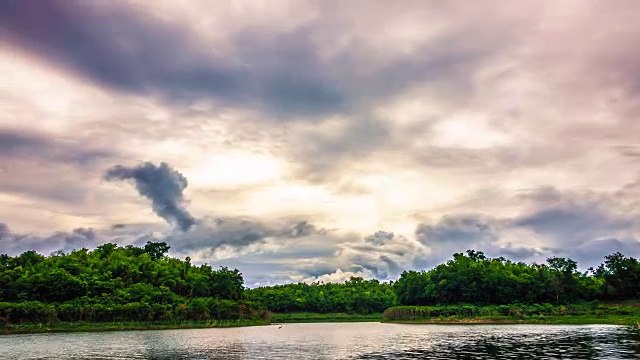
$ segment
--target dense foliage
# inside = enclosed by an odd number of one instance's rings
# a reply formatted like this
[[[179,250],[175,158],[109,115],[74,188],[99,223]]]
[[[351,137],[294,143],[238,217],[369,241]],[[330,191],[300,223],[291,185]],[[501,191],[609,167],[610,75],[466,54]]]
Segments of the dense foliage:
[[[0,317],[9,322],[74,321],[122,321],[231,319],[259,317],[261,307],[243,299],[244,284],[242,274],[238,271],[222,267],[216,270],[207,265],[193,266],[188,257],[185,261],[165,256],[170,247],[165,243],[148,242],[144,247],[127,246],[123,247],[108,243],[100,246],[91,252],[86,249],[76,250],[68,254],[61,252],[55,253],[48,257],[29,251],[15,257],[0,254]]]
[[[344,312],[365,314],[370,313],[380,313],[389,307],[395,305],[395,294],[390,284],[380,282],[376,280],[364,280],[358,277],[354,277],[342,284],[330,283],[318,283],[308,284],[304,283],[281,285],[246,290],[247,299],[264,304],[270,311],[286,313],[293,312],[338,313]]]
[[[640,317],[640,307],[629,305],[612,305],[604,304],[598,301],[566,305],[540,304],[525,305],[521,304],[499,305],[489,305],[479,306],[466,304],[433,306],[398,306],[387,309],[383,314],[384,320],[395,321],[406,321],[453,322],[464,319],[474,319],[480,322],[484,319],[497,322],[501,320],[513,321],[523,320],[529,323],[542,322],[577,323],[606,323],[635,324]]]
[[[529,304],[540,303],[567,304],[598,299],[603,300],[626,300],[640,297],[640,265],[637,259],[617,253],[605,257],[605,262],[597,268],[582,273],[577,270],[577,263],[571,259],[554,257],[548,259],[546,264],[527,264],[520,262],[513,262],[504,258],[488,258],[481,252],[469,250],[466,255],[461,253],[454,254],[453,259],[428,271],[405,271],[393,285],[400,305],[446,305],[463,303],[480,305],[487,304]]]
[[[577,263],[571,259],[554,257],[548,259],[546,264],[527,264],[500,258],[487,258],[483,253],[470,250],[463,254],[454,254],[453,259],[428,271],[405,271],[397,281],[389,283],[355,277],[344,283],[302,283],[245,289],[242,273],[223,267],[215,269],[207,265],[193,266],[188,258],[182,260],[165,256],[170,247],[165,243],[148,242],[144,247],[104,244],[91,251],[83,249],[68,253],[58,252],[46,257],[30,250],[18,256],[0,255],[0,323],[19,323],[69,321],[185,321],[243,319],[255,319],[268,316],[267,310],[279,313],[352,313],[367,314],[380,313],[393,306],[432,306],[418,309],[397,307],[386,315],[409,317],[416,311],[431,313],[451,311],[457,314],[501,313],[513,308],[506,305],[533,306],[522,308],[525,313],[541,313],[535,306],[554,306],[600,300],[620,301],[639,298],[640,292],[640,264],[637,259],[617,253],[607,256],[603,264],[584,273],[578,271]]]

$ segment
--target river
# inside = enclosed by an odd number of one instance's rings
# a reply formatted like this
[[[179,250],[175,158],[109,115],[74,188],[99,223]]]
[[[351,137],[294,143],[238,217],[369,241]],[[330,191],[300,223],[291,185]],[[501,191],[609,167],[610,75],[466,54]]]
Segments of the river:
[[[554,325],[417,325],[366,323],[316,323],[312,324],[284,324],[281,329],[276,325],[243,328],[113,332],[13,335],[0,336],[0,360],[46,359],[174,359],[297,359],[541,359],[640,359],[640,334],[626,327],[602,325],[576,326]]]

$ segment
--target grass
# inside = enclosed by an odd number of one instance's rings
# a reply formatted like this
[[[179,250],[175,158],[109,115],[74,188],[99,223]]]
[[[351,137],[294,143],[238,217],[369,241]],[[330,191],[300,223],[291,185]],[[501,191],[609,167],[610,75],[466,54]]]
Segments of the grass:
[[[60,322],[53,324],[36,323],[28,324],[11,324],[0,328],[0,334],[4,335],[9,334],[42,333],[81,332],[96,332],[111,331],[134,330],[156,330],[179,329],[210,328],[221,328],[268,325],[271,321],[259,320],[209,320],[207,321],[160,322]]]
[[[633,319],[628,317],[619,315],[598,317],[586,315],[587,316],[552,316],[540,317],[516,318],[504,316],[482,317],[457,317],[459,316],[417,319],[397,320],[384,320],[381,322],[390,323],[417,324],[554,324],[577,325],[602,324],[621,325],[636,325],[640,319],[638,318]]]
[[[299,313],[272,313],[270,320],[275,323],[303,323],[326,322],[379,322],[383,320],[382,313],[362,314],[334,313],[314,313],[303,312]]]
[[[547,304],[484,306],[464,305],[442,306],[403,306],[387,309],[384,314],[379,313],[365,314],[333,313],[273,313],[269,320],[221,320],[166,322],[58,322],[51,324],[42,323],[22,324],[6,324],[0,327],[0,334],[113,331],[128,330],[148,330],[214,328],[267,325],[271,323],[309,323],[332,322],[375,322],[421,324],[600,324],[633,325],[640,323],[640,307],[637,302],[613,303],[604,303],[594,302],[561,306]]]
[[[598,324],[635,325],[640,323],[640,307],[635,303],[613,304],[607,303],[592,302],[562,306],[547,304],[521,305],[482,306],[466,305],[440,306],[403,306],[386,309],[383,322],[405,323],[442,324]]]

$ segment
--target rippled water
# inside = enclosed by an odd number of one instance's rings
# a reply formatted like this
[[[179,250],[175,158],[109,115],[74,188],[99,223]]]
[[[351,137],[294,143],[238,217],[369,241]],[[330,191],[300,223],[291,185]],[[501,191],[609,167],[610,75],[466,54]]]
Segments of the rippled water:
[[[478,325],[413,325],[366,323],[323,323],[319,324],[286,324],[280,329],[276,326],[222,329],[209,329],[88,333],[19,335],[0,336],[0,359],[231,359],[496,359],[640,359],[640,334],[628,328],[616,326]]]

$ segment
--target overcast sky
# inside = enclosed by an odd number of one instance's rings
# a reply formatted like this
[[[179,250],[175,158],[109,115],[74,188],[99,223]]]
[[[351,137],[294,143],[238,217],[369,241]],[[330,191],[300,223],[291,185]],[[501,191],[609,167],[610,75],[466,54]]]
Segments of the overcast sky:
[[[640,3],[636,1],[358,1],[241,0],[219,1],[34,1],[4,0],[0,6],[0,253],[18,254],[32,248],[43,254],[113,242],[123,245],[165,240],[171,247],[171,255],[199,262],[240,268],[248,285],[320,280],[337,282],[353,275],[395,280],[404,269],[426,269],[470,248],[524,262],[540,262],[551,256],[569,256],[584,268],[599,264],[605,255],[618,251],[640,257]]]

